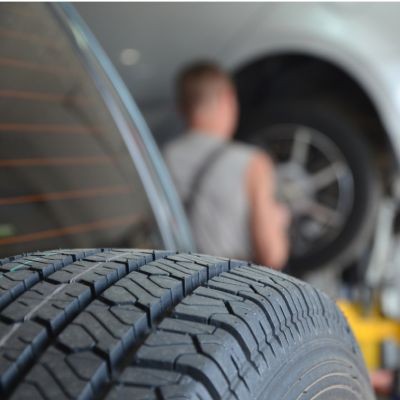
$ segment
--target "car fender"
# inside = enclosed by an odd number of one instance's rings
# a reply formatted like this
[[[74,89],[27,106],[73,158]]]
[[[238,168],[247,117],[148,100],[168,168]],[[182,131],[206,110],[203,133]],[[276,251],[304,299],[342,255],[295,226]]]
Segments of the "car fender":
[[[292,54],[312,56],[331,63],[345,72],[359,84],[374,105],[391,143],[398,163],[400,159],[400,47],[395,43],[400,30],[393,23],[393,16],[400,14],[400,6],[379,8],[375,5],[366,7],[360,18],[359,13],[354,12],[357,5],[343,6],[336,5],[306,4],[299,4],[293,5],[267,5],[257,11],[256,19],[252,23],[245,35],[238,35],[234,46],[226,47],[224,56],[220,56],[224,61],[225,66],[233,70],[238,70],[256,60],[276,55]]]

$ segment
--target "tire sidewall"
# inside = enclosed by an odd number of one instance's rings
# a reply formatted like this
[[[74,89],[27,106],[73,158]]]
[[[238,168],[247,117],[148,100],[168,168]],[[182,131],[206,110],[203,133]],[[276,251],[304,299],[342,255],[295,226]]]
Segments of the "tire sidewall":
[[[327,389],[332,389],[332,385],[327,378],[339,373],[344,382],[349,381],[358,382],[360,388],[363,392],[363,400],[371,400],[374,398],[371,392],[367,373],[364,366],[359,362],[362,358],[358,348],[354,348],[351,352],[348,346],[344,346],[342,340],[338,337],[329,336],[325,334],[324,336],[315,337],[302,343],[291,351],[287,351],[287,362],[282,362],[282,367],[278,367],[275,374],[267,380],[262,381],[259,387],[257,397],[258,400],[265,400],[265,393],[268,393],[268,399],[274,399],[289,400],[293,398],[299,398],[304,391],[312,385],[316,386],[318,391],[322,392]],[[354,397],[342,398],[340,400],[353,400]]]

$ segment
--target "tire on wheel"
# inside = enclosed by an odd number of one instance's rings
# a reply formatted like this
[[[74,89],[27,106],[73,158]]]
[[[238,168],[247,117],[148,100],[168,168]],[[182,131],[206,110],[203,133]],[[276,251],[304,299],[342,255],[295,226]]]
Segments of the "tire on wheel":
[[[40,252],[1,261],[0,324],[0,370],[1,398],[22,399],[73,398],[140,399],[281,399],[314,399],[369,400],[373,397],[360,352],[346,321],[333,302],[322,293],[305,283],[262,266],[211,256],[160,251],[121,249],[103,250],[60,250]]]
[[[357,119],[336,105],[315,101],[305,102],[283,102],[255,113],[243,126],[240,137],[264,148],[271,154],[277,163],[279,184],[282,189],[281,196],[288,204],[294,215],[291,234],[293,244],[289,263],[289,273],[299,276],[308,271],[334,265],[340,271],[361,257],[369,246],[381,194],[381,188],[376,165]],[[308,141],[308,150],[303,144]]]

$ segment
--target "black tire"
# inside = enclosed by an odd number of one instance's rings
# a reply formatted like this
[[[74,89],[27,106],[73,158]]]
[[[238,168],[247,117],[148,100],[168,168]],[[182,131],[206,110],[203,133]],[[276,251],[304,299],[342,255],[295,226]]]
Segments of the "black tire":
[[[350,213],[346,219],[346,223],[339,235],[323,245],[314,247],[304,255],[297,256],[291,255],[287,271],[293,275],[301,277],[305,272],[322,268],[326,266],[335,266],[339,272],[349,266],[363,255],[370,244],[378,207],[381,196],[381,188],[377,166],[371,154],[368,144],[362,131],[366,129],[356,117],[335,102],[327,103],[317,99],[308,101],[282,102],[267,108],[262,108],[246,119],[239,134],[239,138],[262,146],[274,156],[274,152],[269,146],[270,137],[265,133],[268,128],[281,124],[290,124],[309,127],[320,132],[337,146],[347,163],[353,175],[354,189],[353,205]]]
[[[61,250],[35,253],[16,259],[3,260],[0,264],[1,272],[0,368],[1,398],[22,399],[89,399],[93,398],[122,399],[281,399],[314,399],[369,400],[373,398],[359,349],[343,316],[325,295],[302,282],[269,269],[244,262],[202,255],[179,254],[165,251],[119,250]]]

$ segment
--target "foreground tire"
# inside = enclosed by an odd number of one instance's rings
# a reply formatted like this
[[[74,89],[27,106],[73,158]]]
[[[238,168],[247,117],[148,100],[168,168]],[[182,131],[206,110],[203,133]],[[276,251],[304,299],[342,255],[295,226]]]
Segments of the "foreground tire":
[[[373,398],[358,347],[343,316],[327,297],[307,284],[264,267],[216,257],[157,251],[119,250],[61,250],[35,253],[1,261],[0,296],[0,350],[1,398],[30,399],[104,398],[109,399],[269,399],[273,400],[314,399],[368,400]]]

